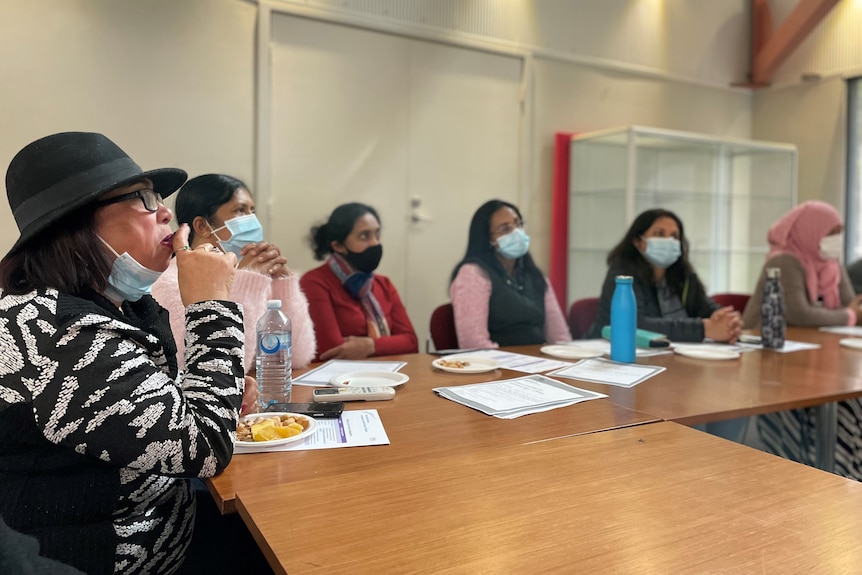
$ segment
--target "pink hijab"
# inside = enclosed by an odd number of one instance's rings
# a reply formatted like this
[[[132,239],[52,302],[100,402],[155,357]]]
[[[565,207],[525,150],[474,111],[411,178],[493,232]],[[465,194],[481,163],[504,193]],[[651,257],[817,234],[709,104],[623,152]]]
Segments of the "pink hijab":
[[[810,301],[815,302],[822,296],[824,306],[833,309],[841,307],[839,288],[841,273],[839,261],[834,259],[825,260],[820,257],[820,241],[838,225],[843,225],[841,217],[835,208],[828,204],[820,201],[807,201],[798,205],[772,225],[768,233],[770,248],[767,260],[779,255],[788,254],[799,260],[805,270],[807,291]]]

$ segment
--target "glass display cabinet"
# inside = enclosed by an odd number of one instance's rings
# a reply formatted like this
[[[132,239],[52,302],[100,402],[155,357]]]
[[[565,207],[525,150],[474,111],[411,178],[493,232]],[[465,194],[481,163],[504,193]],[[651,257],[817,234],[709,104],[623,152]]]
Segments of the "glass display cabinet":
[[[713,136],[635,126],[574,135],[570,143],[567,284],[568,303],[584,297],[598,296],[607,270],[606,257],[611,248],[619,242],[635,217],[644,210],[659,207],[674,211],[682,220],[690,248],[690,259],[709,293],[726,292],[751,293],[768,250],[767,230],[776,220],[796,204],[797,154],[795,146],[768,142],[717,138]]]

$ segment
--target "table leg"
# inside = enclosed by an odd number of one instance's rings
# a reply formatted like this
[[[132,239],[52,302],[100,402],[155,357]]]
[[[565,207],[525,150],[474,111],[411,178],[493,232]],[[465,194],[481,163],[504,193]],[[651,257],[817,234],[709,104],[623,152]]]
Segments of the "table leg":
[[[834,472],[834,452],[837,439],[837,403],[832,402],[817,406],[816,442],[815,446],[816,452],[816,467],[829,472]]]

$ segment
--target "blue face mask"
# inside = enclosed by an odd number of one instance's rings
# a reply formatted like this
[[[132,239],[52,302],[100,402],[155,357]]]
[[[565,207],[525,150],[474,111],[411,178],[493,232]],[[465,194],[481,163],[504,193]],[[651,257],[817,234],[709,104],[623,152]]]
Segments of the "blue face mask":
[[[241,216],[225,221],[223,226],[215,229],[210,228],[213,233],[226,228],[231,233],[231,237],[226,240],[216,238],[223,249],[227,252],[233,252],[239,259],[242,248],[247,244],[256,243],[263,241],[263,235],[262,226],[254,213],[249,215]]]
[[[679,240],[671,237],[650,237],[646,239],[646,249],[642,253],[649,263],[657,268],[666,269],[675,263],[681,255],[681,245]]]
[[[126,251],[120,256],[104,239],[98,237],[116,257],[112,265],[111,271],[107,281],[108,285],[105,289],[105,295],[116,301],[137,301],[151,292],[151,287],[162,274],[145,267],[138,262]]]
[[[497,250],[500,255],[507,259],[517,259],[527,254],[529,248],[530,240],[529,236],[525,233],[523,229],[519,228],[497,239]]]

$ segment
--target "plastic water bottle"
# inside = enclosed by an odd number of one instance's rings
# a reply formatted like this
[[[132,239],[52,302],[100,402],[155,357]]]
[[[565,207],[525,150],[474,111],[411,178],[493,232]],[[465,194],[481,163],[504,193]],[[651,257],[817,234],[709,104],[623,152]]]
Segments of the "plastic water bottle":
[[[611,303],[611,336],[610,341],[611,351],[610,356],[613,361],[631,363],[635,361],[635,346],[637,323],[637,305],[632,285],[633,278],[629,276],[617,276],[615,289]]]
[[[761,307],[761,337],[763,349],[782,349],[785,343],[786,325],[783,290],[780,279],[780,268],[766,268],[766,279],[763,289]]]
[[[292,388],[292,350],[291,321],[281,310],[281,300],[267,300],[267,310],[259,320],[257,326],[256,372],[259,395],[258,401],[262,410],[274,403],[290,403]]]

